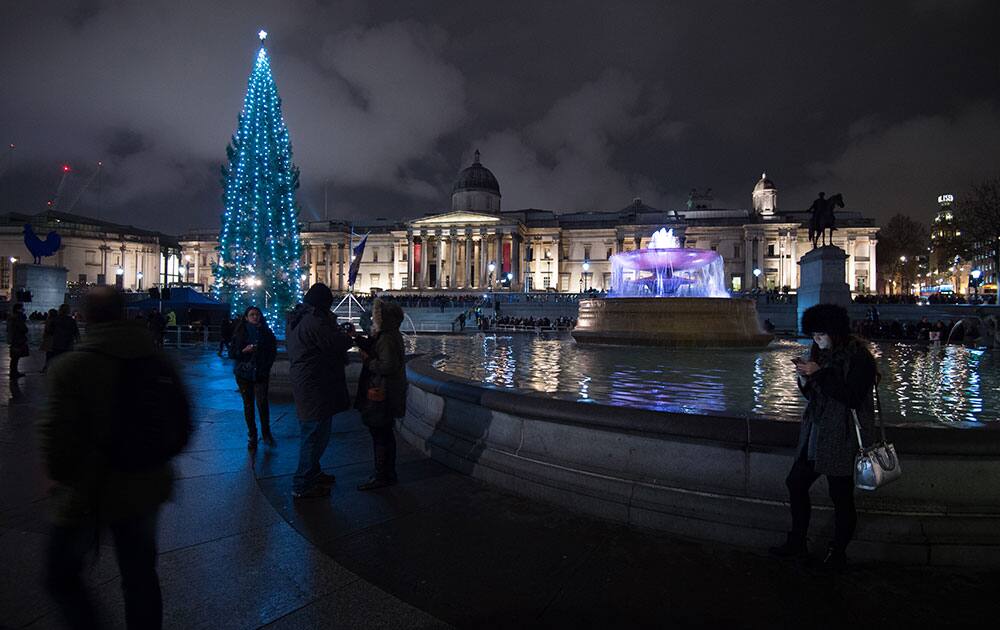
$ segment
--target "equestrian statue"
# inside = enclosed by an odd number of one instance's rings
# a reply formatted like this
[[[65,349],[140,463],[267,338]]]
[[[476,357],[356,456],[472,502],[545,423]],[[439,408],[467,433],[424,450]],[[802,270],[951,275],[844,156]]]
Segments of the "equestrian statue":
[[[830,245],[833,245],[833,233],[836,229],[835,224],[835,207],[844,208],[843,196],[839,193],[826,200],[824,192],[820,192],[817,198],[809,208],[812,214],[809,225],[809,237],[815,249],[820,242],[826,247],[826,231],[829,230]]]

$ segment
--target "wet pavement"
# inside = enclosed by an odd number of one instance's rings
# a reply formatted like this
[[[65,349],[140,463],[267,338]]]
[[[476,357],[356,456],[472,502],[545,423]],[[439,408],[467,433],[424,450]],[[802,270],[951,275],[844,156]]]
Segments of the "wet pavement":
[[[338,415],[323,468],[338,477],[331,498],[293,502],[289,494],[297,453],[297,421],[290,401],[272,402],[272,421],[278,446],[247,454],[240,401],[226,362],[207,351],[177,352],[197,407],[197,433],[189,450],[179,457],[175,500],[163,509],[160,527],[160,572],[164,593],[166,628],[310,628],[554,627],[654,627],[728,624],[737,627],[982,624],[993,615],[1000,572],[868,564],[854,565],[843,575],[828,576],[792,563],[774,561],[759,551],[689,541],[602,522],[541,503],[505,494],[430,460],[400,442],[399,485],[373,493],[359,493],[354,487],[369,476],[372,464],[370,437],[354,412]],[[0,583],[0,627],[63,627],[40,583],[47,537],[48,484],[37,460],[34,422],[44,393],[37,355],[21,364],[29,374],[0,406]],[[118,628],[123,626],[119,577],[111,548],[103,548],[89,576],[94,592]],[[0,350],[0,377],[8,383],[6,346]]]

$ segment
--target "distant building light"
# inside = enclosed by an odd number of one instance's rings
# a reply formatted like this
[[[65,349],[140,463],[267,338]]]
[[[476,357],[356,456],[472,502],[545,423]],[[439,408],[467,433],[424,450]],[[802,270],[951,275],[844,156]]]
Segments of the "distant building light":
[[[938,197],[938,204],[951,204],[954,200],[954,196],[951,194],[943,194]]]

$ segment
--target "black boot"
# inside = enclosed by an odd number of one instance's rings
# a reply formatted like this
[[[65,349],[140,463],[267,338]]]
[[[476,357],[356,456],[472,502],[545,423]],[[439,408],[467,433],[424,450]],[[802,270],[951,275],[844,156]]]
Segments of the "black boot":
[[[769,553],[773,556],[781,558],[805,559],[808,558],[808,548],[804,537],[789,533],[787,537],[786,541],[783,545],[769,548]]]

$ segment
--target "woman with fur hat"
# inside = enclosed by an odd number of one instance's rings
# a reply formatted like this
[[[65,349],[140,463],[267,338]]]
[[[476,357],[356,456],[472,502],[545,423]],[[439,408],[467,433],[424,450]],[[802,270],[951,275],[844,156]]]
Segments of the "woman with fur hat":
[[[846,565],[846,549],[854,533],[857,517],[854,501],[853,469],[858,447],[852,411],[856,409],[865,443],[870,443],[874,424],[873,390],[878,378],[876,361],[864,341],[850,334],[850,322],[845,308],[830,304],[818,304],[807,309],[802,316],[802,330],[814,339],[807,359],[794,359],[800,389],[808,401],[802,420],[795,460],[786,481],[789,492],[792,526],[784,545],[770,549],[775,556],[806,559],[808,555],[806,539],[811,510],[809,489],[820,476],[826,475],[829,494],[834,506],[834,535],[822,563],[823,568],[841,571]]]
[[[402,308],[396,303],[376,299],[372,308],[372,338],[359,343],[364,361],[363,373],[359,379],[359,390],[357,400],[363,422],[368,426],[373,440],[375,471],[371,478],[357,487],[362,491],[373,490],[392,485],[398,481],[395,469],[396,447],[394,432],[395,419],[405,415],[407,387],[405,368],[405,348],[400,329],[404,316]]]

